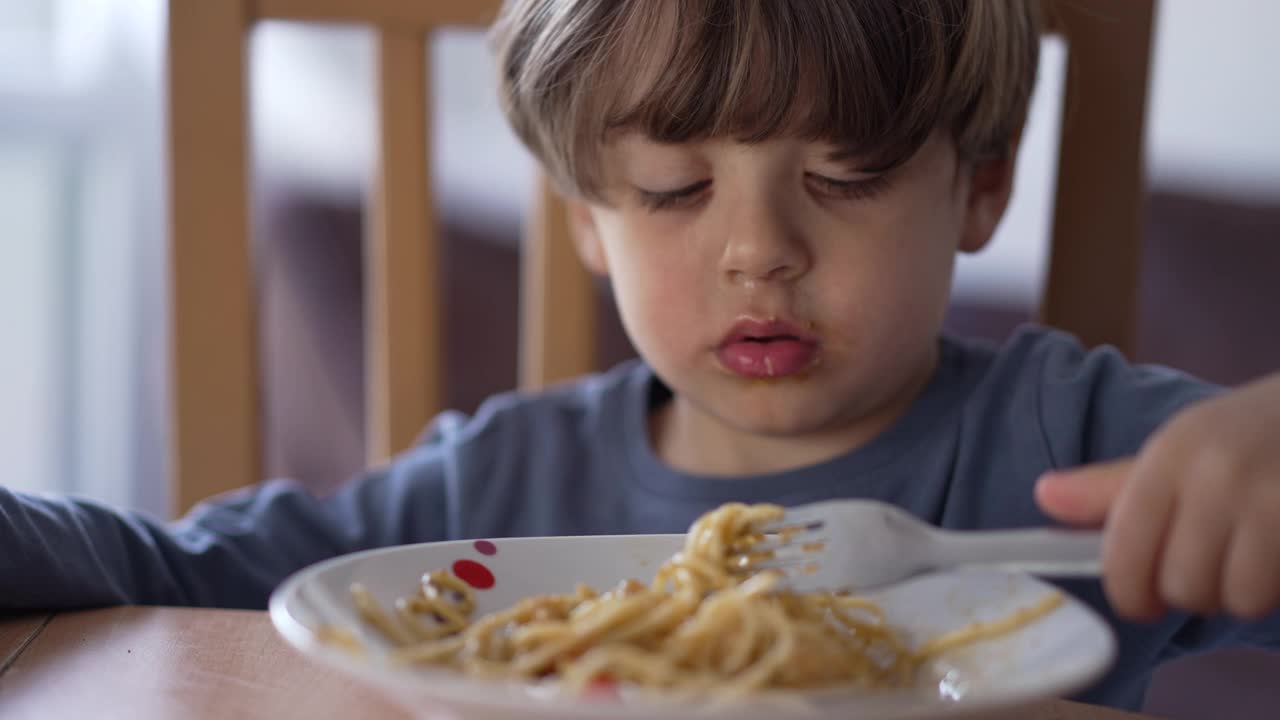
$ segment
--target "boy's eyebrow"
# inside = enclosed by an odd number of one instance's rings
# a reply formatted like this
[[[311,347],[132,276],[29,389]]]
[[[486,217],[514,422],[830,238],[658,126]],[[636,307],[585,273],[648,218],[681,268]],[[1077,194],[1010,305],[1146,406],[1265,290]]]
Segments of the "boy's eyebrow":
[[[837,145],[826,154],[826,158],[833,162],[847,162],[855,159],[861,153],[858,147],[851,145]]]
[[[838,145],[826,153],[826,159],[830,162],[855,166],[860,172],[871,173],[882,173],[891,170],[901,162],[896,162],[891,158],[887,158],[867,151],[866,147],[846,144],[847,145]],[[864,166],[863,163],[873,163],[869,166]]]
[[[860,146],[850,145],[838,145],[826,153],[826,159],[831,162],[835,163],[852,165],[868,159],[866,150]],[[876,168],[865,168],[866,171],[872,171]]]

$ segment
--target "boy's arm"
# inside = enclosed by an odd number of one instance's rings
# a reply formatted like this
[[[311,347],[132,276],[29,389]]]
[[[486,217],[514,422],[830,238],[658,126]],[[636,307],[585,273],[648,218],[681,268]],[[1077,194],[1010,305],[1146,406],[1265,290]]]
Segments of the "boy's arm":
[[[1227,524],[1229,536],[1252,520],[1251,513],[1266,510],[1268,493],[1256,493],[1258,487],[1276,488],[1274,473],[1259,481],[1257,469],[1268,467],[1265,458],[1275,458],[1276,399],[1280,399],[1280,374],[1230,392],[1171,370],[1130,365],[1115,352],[1097,351],[1090,353],[1060,353],[1046,362],[1046,381],[1041,388],[1042,428],[1057,468],[1076,469],[1052,474],[1036,487],[1037,500],[1056,520],[1087,525],[1109,522],[1112,535],[1121,521],[1111,516],[1116,495],[1132,481],[1131,470],[1159,441],[1177,451],[1153,480],[1178,485],[1180,501],[1173,506]],[[1192,653],[1239,645],[1280,648],[1280,615],[1274,602],[1260,605],[1243,620],[1228,614],[1238,610],[1223,583],[1231,560],[1229,552],[1217,551],[1210,575],[1182,585],[1207,598],[1161,598],[1169,606],[1195,610],[1200,613],[1169,612],[1156,632],[1167,633],[1166,655]],[[1167,571],[1168,556],[1178,543],[1211,549],[1210,542],[1223,539],[1211,525],[1168,521],[1168,535],[1160,540],[1161,572]],[[1280,577],[1280,561],[1272,553],[1255,571],[1256,578]],[[1170,444],[1168,434],[1193,415],[1203,416]],[[1141,516],[1161,514],[1158,501],[1138,505]],[[1170,583],[1153,575],[1150,587],[1165,592]],[[1267,524],[1268,532],[1259,535],[1275,546],[1275,523]],[[1251,389],[1257,399],[1253,405],[1246,404],[1242,391]],[[1221,411],[1203,415],[1215,407]]]
[[[444,465],[437,447],[421,446],[387,466],[353,482],[328,498],[317,498],[295,483],[277,480],[218,498],[199,506],[179,522],[167,526],[138,514],[119,512],[88,500],[26,496],[0,488],[0,609],[85,607],[115,604],[158,604],[264,608],[270,593],[287,575],[318,560],[370,547],[443,539],[447,534]]]

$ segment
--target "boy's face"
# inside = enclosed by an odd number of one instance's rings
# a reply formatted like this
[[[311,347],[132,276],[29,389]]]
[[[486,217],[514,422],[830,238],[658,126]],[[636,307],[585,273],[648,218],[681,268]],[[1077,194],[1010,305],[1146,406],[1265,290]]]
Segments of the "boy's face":
[[[579,248],[587,265],[611,278],[624,324],[636,348],[675,393],[671,416],[681,418],[681,432],[764,438],[859,438],[891,421],[909,404],[932,373],[956,250],[978,250],[988,239],[1008,200],[1011,162],[1000,161],[976,168],[959,164],[950,141],[935,133],[909,161],[882,175],[860,171],[856,159],[835,160],[829,145],[785,138],[751,145],[722,140],[668,146],[631,133],[608,145],[604,157],[607,204],[578,205],[574,210]]]

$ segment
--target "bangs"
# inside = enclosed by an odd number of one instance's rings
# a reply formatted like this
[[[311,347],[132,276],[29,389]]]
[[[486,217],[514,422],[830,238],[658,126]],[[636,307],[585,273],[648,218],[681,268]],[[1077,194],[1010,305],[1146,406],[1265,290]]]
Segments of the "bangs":
[[[946,69],[944,39],[959,30],[958,18],[924,16],[909,4],[893,1],[853,3],[712,0],[678,2],[668,16],[635,28],[634,40],[620,47],[615,67],[645,67],[645,55],[671,58],[626,95],[603,91],[605,134],[623,130],[637,131],[657,141],[674,143],[724,137],[751,144],[780,136],[827,141],[877,169],[886,169],[906,159],[922,144],[937,122],[941,102],[930,86],[940,84]]]
[[[1022,121],[1033,78],[1039,42],[1033,3],[1026,0],[960,2],[937,0],[572,0],[547,3],[526,0],[524,18],[514,8],[495,30],[503,73],[503,101],[513,126],[565,191],[598,199],[601,187],[600,150],[620,132],[638,132],[658,142],[678,143],[725,137],[750,144],[781,136],[828,142],[869,170],[887,170],[908,159],[938,126],[950,126],[962,155],[995,153]],[[999,43],[992,40],[1029,35],[1031,40]],[[518,26],[533,34],[520,42]]]

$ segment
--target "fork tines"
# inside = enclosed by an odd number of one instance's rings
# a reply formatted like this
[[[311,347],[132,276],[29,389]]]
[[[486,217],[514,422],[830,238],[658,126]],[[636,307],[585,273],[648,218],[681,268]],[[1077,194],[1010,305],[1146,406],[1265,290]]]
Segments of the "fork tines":
[[[750,571],[805,569],[813,564],[813,554],[825,549],[826,537],[820,532],[827,525],[821,517],[806,517],[807,513],[801,511],[788,513],[778,520],[762,525],[756,529],[763,535],[763,539],[744,548],[730,559],[734,565]]]

